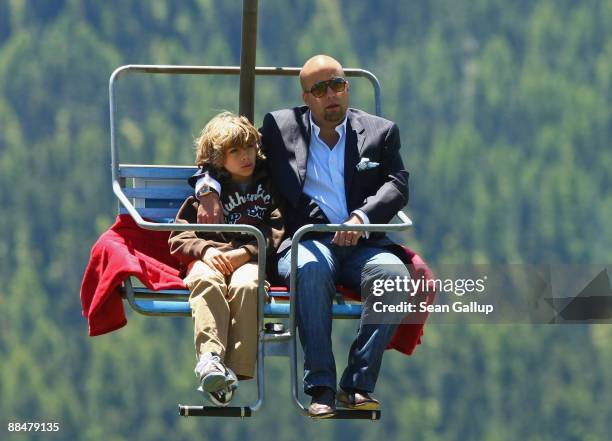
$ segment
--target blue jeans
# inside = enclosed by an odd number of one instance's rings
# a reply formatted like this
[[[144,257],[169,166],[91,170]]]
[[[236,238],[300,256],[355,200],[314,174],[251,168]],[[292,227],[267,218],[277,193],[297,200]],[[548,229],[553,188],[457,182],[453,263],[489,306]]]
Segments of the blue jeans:
[[[315,240],[306,240],[300,243],[298,250],[297,288],[298,292],[296,314],[300,339],[304,353],[304,390],[307,394],[313,387],[324,386],[336,390],[336,372],[331,340],[332,318],[332,302],[336,292],[335,285],[339,283],[360,293],[362,287],[376,279],[393,279],[397,276],[410,278],[408,270],[397,256],[383,248],[370,246],[362,238],[355,247],[340,247],[331,243],[332,234],[323,238]],[[342,389],[357,389],[368,392],[374,391],[382,361],[383,353],[398,325],[393,323],[383,324],[365,324],[361,323],[357,335],[350,348],[347,366],[341,378],[340,385]],[[279,274],[289,285],[291,249],[281,257],[278,264]],[[364,302],[362,316],[368,313],[369,302]]]

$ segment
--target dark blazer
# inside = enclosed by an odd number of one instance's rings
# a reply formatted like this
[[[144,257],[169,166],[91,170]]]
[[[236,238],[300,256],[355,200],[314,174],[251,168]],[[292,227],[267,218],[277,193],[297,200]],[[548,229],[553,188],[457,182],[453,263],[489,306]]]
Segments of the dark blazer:
[[[393,217],[408,201],[408,181],[409,173],[405,170],[400,153],[400,138],[398,126],[390,121],[356,109],[349,109],[347,113],[347,122],[344,169],[345,193],[349,213],[356,209],[362,210],[368,217],[371,223],[388,223]],[[284,109],[266,114],[261,129],[263,150],[266,155],[270,175],[278,191],[285,200],[285,211],[286,231],[290,237],[299,227],[309,223],[329,223],[322,211],[312,200],[302,193],[305,180],[311,132],[308,106],[289,109]],[[370,234],[369,242],[381,246],[393,244],[381,233]],[[356,167],[363,157],[380,164],[374,168],[360,170]],[[278,252],[282,252],[290,243],[287,238],[280,246]]]
[[[359,209],[367,215],[371,223],[388,223],[393,217],[408,201],[408,181],[409,173],[405,170],[400,153],[400,136],[398,126],[393,122],[356,109],[349,109],[347,113],[347,124],[344,169],[345,190],[348,212]],[[274,185],[281,198],[280,203],[285,220],[287,236],[278,249],[279,254],[290,245],[290,238],[301,226],[313,223],[330,223],[318,205],[302,192],[305,180],[311,132],[309,112],[307,105],[290,109],[283,109],[266,114],[260,131],[262,135],[262,148],[267,158],[266,163]],[[372,233],[368,240],[373,245],[381,246],[394,245],[383,233]],[[358,170],[357,165],[363,157],[380,164],[374,168]],[[211,170],[200,170],[188,180],[192,186],[203,173],[208,171],[215,177]]]

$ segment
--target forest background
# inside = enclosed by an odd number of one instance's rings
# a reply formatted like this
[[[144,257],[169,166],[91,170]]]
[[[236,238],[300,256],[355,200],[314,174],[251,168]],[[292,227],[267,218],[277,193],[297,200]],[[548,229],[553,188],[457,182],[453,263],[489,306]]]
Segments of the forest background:
[[[128,327],[102,337],[89,338],[79,302],[80,283],[93,241],[113,223],[117,207],[110,188],[108,78],[122,64],[239,65],[241,2],[205,0],[108,0],[1,0],[0,5],[0,439],[129,440],[268,439],[370,440],[606,440],[612,432],[612,327],[608,325],[428,325],[423,342],[411,358],[388,352],[376,393],[383,403],[382,422],[337,421],[312,424],[289,403],[287,362],[272,359],[266,363],[267,395],[263,410],[252,420],[179,419],[175,404],[201,402],[195,390],[190,320],[147,318],[130,313]],[[258,66],[300,66],[311,54],[328,53],[347,66],[372,70],[382,82],[383,115],[399,123],[404,161],[411,174],[411,198],[408,209],[416,225],[404,241],[433,263],[610,263],[612,228],[612,0],[435,0],[259,1]],[[119,135],[125,153],[121,162],[192,164],[194,135],[219,110],[238,110],[237,78],[138,78],[121,81]],[[265,111],[301,103],[296,79],[257,79],[256,123],[260,124]],[[8,422],[59,422],[58,434],[9,434]],[[334,341],[339,368],[343,367],[355,322],[335,324]],[[353,81],[352,104],[373,112],[372,97],[366,82]],[[253,397],[247,386],[240,397],[244,402]]]

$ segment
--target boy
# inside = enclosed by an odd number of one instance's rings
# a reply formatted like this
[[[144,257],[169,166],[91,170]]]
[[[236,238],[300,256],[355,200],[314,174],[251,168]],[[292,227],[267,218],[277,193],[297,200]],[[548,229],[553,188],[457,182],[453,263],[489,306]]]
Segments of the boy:
[[[257,242],[252,236],[232,233],[207,233],[187,231],[171,233],[169,240],[170,250],[186,267],[187,276],[184,280],[191,293],[189,300],[194,321],[194,338],[198,362],[195,369],[200,384],[199,389],[217,406],[226,406],[232,398],[239,379],[251,379],[254,375],[257,347],[257,265],[258,253]],[[244,117],[224,111],[209,122],[196,140],[196,165],[213,169],[224,190],[220,197],[226,224],[248,224],[259,228],[267,239],[267,253],[273,255],[284,234],[283,219],[272,192],[270,179],[266,173],[260,148],[260,135],[256,128]],[[183,204],[176,217],[176,223],[197,223],[198,198],[191,196]],[[207,188],[199,192],[213,190]]]

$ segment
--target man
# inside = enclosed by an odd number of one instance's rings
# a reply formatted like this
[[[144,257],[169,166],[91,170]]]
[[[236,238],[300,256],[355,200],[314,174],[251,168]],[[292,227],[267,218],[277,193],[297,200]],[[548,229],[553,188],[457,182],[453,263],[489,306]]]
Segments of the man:
[[[398,127],[390,121],[348,107],[350,85],[339,62],[327,55],[318,55],[306,61],[300,73],[303,100],[306,106],[276,111],[265,115],[261,130],[263,149],[268,159],[269,172],[278,191],[285,200],[286,231],[290,237],[302,225],[313,223],[342,223],[350,225],[387,223],[408,201],[408,176],[399,152],[400,140]],[[365,302],[359,330],[349,352],[348,363],[340,381],[340,390],[336,397],[336,373],[331,341],[332,303],[336,282],[354,290],[363,290],[376,279],[410,278],[410,274],[392,248],[397,247],[383,233],[372,233],[367,237],[359,231],[311,234],[301,242],[298,250],[297,319],[300,338],[304,352],[304,391],[313,397],[308,412],[314,418],[331,417],[335,411],[336,402],[343,407],[375,411],[381,405],[372,396],[382,361],[383,353],[397,326],[393,323],[364,323],[364,317],[373,312],[371,302]],[[198,222],[218,222],[220,210],[217,197],[208,195],[220,190],[215,181],[206,175],[195,185],[202,201]],[[278,273],[285,283],[289,283],[291,257],[289,236],[278,249]]]

